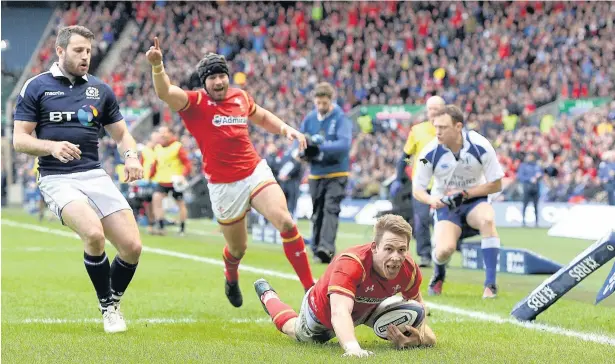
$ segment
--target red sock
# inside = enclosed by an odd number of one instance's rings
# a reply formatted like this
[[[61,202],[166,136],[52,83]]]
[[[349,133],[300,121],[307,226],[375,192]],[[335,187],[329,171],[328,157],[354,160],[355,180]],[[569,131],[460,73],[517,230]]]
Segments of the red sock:
[[[225,270],[224,273],[227,281],[232,282],[238,282],[238,269],[240,260],[231,255],[228,249],[228,245],[225,245],[223,252],[223,258],[225,266]]]
[[[281,233],[285,255],[293,267],[301,282],[305,290],[306,290],[313,286],[314,282],[305,247],[305,244],[303,238],[299,233],[295,224],[291,230]]]
[[[282,331],[283,325],[291,319],[298,317],[298,314],[288,305],[282,302],[279,298],[276,293],[272,291],[268,291],[260,298],[265,305],[272,319],[274,324],[279,331]]]

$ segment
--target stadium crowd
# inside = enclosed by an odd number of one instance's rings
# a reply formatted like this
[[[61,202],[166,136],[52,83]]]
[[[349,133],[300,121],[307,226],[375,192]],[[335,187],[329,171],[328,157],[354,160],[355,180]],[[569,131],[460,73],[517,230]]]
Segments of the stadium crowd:
[[[565,114],[548,115],[552,122],[541,123],[530,118],[536,109],[559,98],[613,97],[615,77],[614,4],[607,2],[578,3],[568,2],[463,2],[417,3],[413,2],[233,3],[166,3],[161,1],[119,5],[112,10],[103,5],[81,8],[73,6],[67,11],[57,11],[58,24],[85,23],[97,34],[98,54],[104,53],[117,36],[118,27],[110,25],[129,13],[139,29],[131,34],[133,42],[111,75],[102,75],[111,84],[123,107],[152,107],[180,136],[195,162],[201,157],[194,142],[184,131],[178,115],[162,108],[154,93],[149,66],[143,55],[154,36],[159,36],[165,55],[165,67],[172,81],[189,88],[201,87],[194,71],[198,60],[209,50],[225,55],[230,62],[232,82],[250,92],[256,102],[273,111],[289,124],[297,126],[313,106],[310,93],[316,82],[327,80],[337,88],[337,103],[347,111],[356,106],[422,104],[430,95],[437,94],[462,107],[467,114],[467,126],[484,134],[494,142],[506,171],[507,185],[514,185],[516,169],[527,152],[537,154],[547,173],[543,198],[550,201],[595,200],[600,188],[596,173],[603,152],[615,149],[612,129],[615,118],[615,103],[607,104],[597,111],[576,118]],[[352,153],[352,173],[347,191],[350,196],[367,198],[381,194],[381,184],[393,174],[410,126],[403,123],[373,119],[370,133],[356,127]],[[272,142],[284,153],[286,142],[255,130],[251,137],[261,156]],[[103,141],[101,150],[106,168],[111,172],[118,159],[111,142]],[[48,41],[39,56],[41,66],[53,60],[53,44]],[[505,198],[516,198],[513,187]]]

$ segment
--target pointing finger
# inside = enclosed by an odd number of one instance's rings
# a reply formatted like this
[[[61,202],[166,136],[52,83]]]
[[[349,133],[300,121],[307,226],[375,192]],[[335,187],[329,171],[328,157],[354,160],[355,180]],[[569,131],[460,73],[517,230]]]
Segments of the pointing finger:
[[[159,41],[158,37],[155,37],[154,40],[154,45],[155,49],[160,49],[159,42]]]

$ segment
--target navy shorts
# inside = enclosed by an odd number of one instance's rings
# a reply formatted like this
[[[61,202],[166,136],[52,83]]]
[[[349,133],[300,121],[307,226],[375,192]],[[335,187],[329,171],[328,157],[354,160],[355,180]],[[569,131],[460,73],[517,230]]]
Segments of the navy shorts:
[[[441,221],[449,221],[459,226],[462,231],[460,239],[468,238],[479,235],[479,231],[471,227],[466,220],[468,214],[479,204],[488,201],[488,197],[476,197],[468,200],[458,207],[452,210],[447,207],[437,209],[434,215],[434,223]]]

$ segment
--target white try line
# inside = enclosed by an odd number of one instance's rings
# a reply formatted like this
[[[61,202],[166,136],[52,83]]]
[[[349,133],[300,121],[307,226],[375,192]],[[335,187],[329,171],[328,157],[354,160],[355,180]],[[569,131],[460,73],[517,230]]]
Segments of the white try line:
[[[505,318],[495,315],[477,311],[468,310],[456,307],[427,302],[430,308],[457,315],[468,317],[476,320],[489,322],[497,324],[509,324],[522,327],[531,330],[549,333],[564,336],[576,338],[584,341],[597,343],[606,345],[615,346],[615,338],[600,334],[581,332],[544,324],[526,322],[522,322],[509,318]],[[168,256],[191,260],[219,266],[223,266],[223,262],[219,260],[161,249],[148,247],[143,246],[143,251]],[[9,226],[78,239],[77,234],[65,231],[43,227],[31,224],[17,222],[3,219],[1,224]],[[240,265],[240,271],[249,272],[266,276],[271,276],[296,281],[300,280],[294,274],[290,274],[244,265]]]
[[[17,321],[6,321],[10,324],[48,324],[46,325],[55,324],[79,324],[102,323],[102,318],[67,319],[49,318],[29,318]],[[126,320],[127,323],[162,324],[175,324],[196,323],[198,320],[191,318],[181,318],[177,319],[165,318],[140,318],[142,319]]]
[[[55,318],[29,318],[21,320],[10,320],[5,322],[9,324],[41,324],[50,325],[73,324],[79,324],[102,323],[102,318],[65,319]],[[210,320],[199,320],[192,318],[138,318],[140,319],[126,320],[127,323],[138,324],[167,324],[171,325],[178,324],[210,323]],[[248,319],[250,318],[234,318],[229,321],[235,323],[244,323],[257,324],[270,323],[272,319],[268,318]]]

